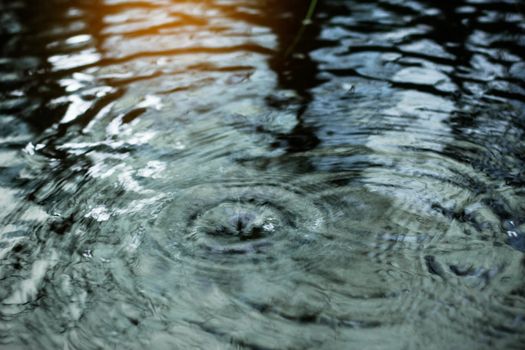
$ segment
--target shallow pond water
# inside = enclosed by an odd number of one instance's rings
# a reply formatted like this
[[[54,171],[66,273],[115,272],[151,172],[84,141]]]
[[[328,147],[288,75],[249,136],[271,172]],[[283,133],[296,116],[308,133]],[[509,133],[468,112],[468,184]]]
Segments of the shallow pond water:
[[[305,0],[205,0],[201,1],[139,0],[1,0],[0,25],[0,349],[290,349],[521,349],[525,341],[525,124],[524,4],[520,1],[465,0],[456,2],[412,0],[349,1],[319,0],[311,21],[305,20],[310,3]]]

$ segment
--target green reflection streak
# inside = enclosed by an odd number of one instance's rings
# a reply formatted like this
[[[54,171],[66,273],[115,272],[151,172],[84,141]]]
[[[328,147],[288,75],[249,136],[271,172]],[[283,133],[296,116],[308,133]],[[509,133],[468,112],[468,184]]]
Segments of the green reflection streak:
[[[311,20],[315,12],[318,0],[310,0],[310,3],[305,17],[303,20],[300,28],[292,43],[288,48],[285,53],[284,57],[286,58],[292,53],[304,34],[305,29],[307,25],[311,24]]]

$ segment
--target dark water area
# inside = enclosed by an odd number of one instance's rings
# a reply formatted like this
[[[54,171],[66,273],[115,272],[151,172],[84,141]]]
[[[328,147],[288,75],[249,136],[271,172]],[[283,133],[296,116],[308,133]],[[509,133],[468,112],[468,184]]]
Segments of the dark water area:
[[[412,1],[390,0],[368,1],[319,0],[310,19],[308,0],[210,0],[196,1],[154,0],[0,0],[0,349],[318,349],[522,349],[525,344],[525,4],[519,0]]]

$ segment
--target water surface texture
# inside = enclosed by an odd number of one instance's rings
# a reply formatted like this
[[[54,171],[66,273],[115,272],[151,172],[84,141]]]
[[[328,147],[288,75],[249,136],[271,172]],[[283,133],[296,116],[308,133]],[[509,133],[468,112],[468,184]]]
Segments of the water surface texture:
[[[400,0],[358,1],[319,0],[311,21],[304,21],[310,3],[305,0],[140,0],[0,0],[0,349],[499,349],[522,349],[525,343],[525,15],[522,1],[469,0],[447,1]]]

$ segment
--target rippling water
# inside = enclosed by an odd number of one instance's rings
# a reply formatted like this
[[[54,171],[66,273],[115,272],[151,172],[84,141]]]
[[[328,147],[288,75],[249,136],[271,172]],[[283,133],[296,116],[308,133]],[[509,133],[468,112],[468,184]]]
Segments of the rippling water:
[[[1,0],[0,5],[0,348],[11,349],[191,349],[521,349],[525,341],[525,124],[524,6],[520,0],[418,1],[319,1],[311,22],[305,20],[309,1],[205,0],[201,1],[139,0]]]

